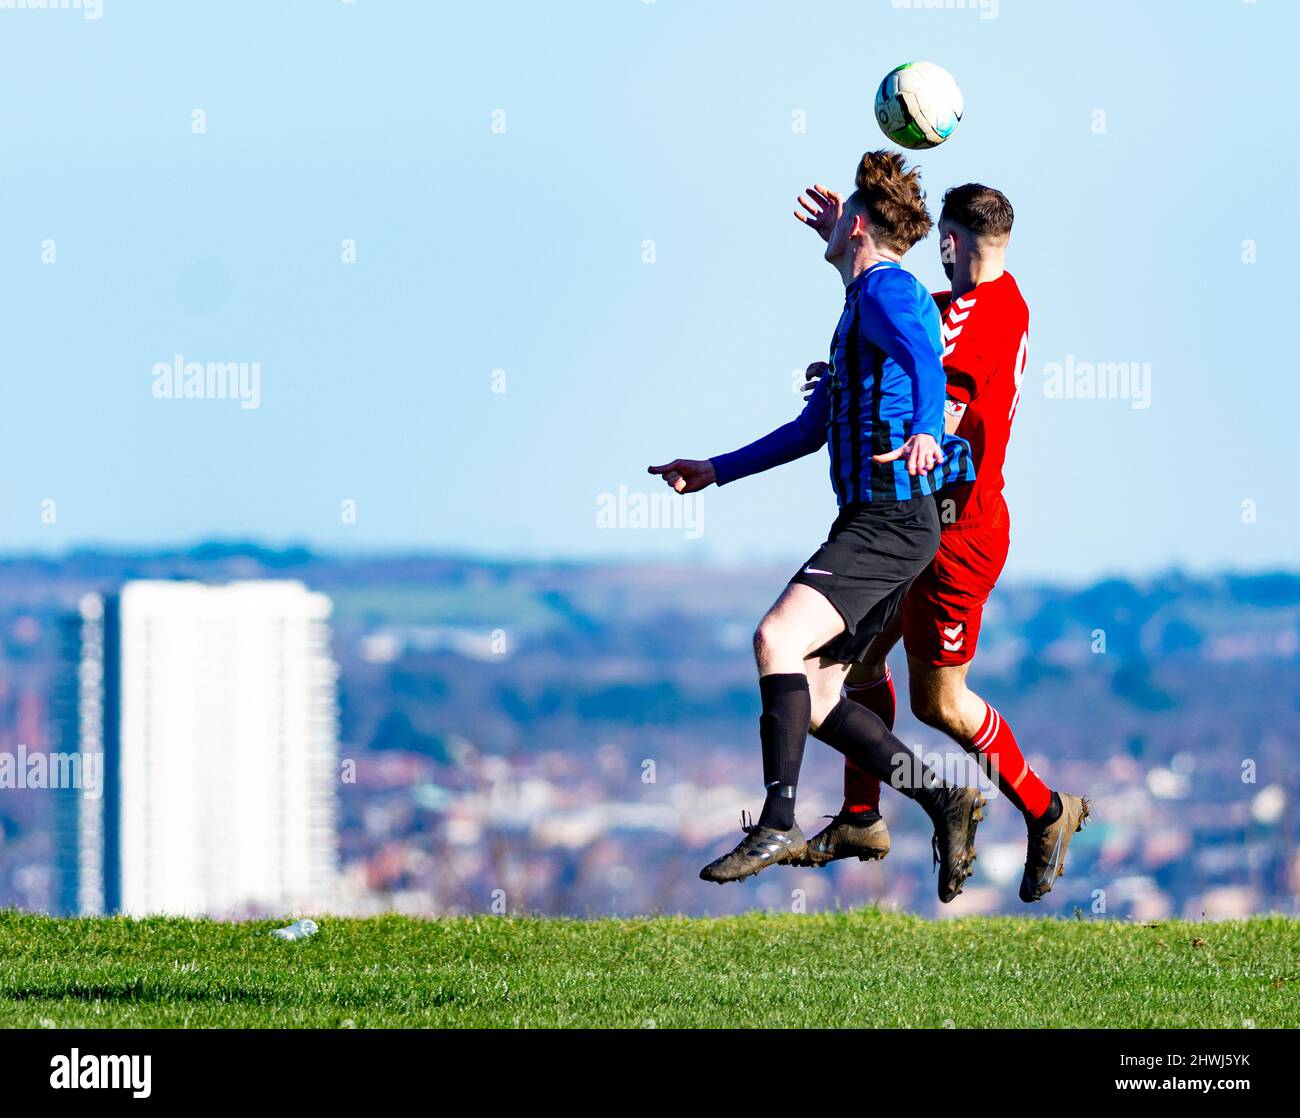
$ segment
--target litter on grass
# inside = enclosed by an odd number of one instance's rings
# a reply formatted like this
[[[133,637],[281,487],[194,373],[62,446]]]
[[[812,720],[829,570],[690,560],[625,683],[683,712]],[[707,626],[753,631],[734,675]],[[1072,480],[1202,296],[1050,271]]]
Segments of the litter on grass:
[[[301,919],[285,927],[276,929],[270,933],[273,937],[285,940],[297,940],[306,938],[316,933],[318,929],[317,924],[309,919]]]

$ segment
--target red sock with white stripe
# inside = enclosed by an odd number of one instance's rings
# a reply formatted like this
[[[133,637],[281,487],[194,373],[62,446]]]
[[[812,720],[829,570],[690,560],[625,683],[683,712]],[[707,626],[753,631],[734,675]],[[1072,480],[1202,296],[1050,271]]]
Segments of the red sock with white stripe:
[[[861,685],[846,685],[845,692],[848,698],[876,714],[884,723],[887,729],[892,731],[896,714],[896,699],[890,670],[886,667],[884,674],[878,679]],[[880,780],[854,765],[846,759],[844,773],[844,802],[841,811],[857,814],[879,812]]]
[[[1026,816],[1036,820],[1041,818],[1051,804],[1052,792],[1032,769],[1020,749],[1010,728],[995,708],[986,703],[986,714],[979,731],[972,740],[968,748],[986,758],[1002,793]]]

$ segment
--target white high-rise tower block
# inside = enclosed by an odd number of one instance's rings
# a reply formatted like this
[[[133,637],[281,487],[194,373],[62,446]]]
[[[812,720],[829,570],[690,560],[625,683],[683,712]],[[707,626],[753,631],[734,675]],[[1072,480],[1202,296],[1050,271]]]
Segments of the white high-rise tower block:
[[[329,598],[294,581],[253,581],[216,585],[176,581],[127,582],[115,604],[109,599],[107,642],[118,663],[109,671],[117,712],[104,816],[106,853],[103,859],[105,907],[130,915],[159,913],[216,915],[329,907],[334,897],[337,856],[337,670],[329,652]]]

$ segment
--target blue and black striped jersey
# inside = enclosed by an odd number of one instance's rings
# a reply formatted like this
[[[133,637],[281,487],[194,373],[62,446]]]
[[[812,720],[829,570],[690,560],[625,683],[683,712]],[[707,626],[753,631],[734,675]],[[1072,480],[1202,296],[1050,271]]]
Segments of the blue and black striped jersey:
[[[827,445],[830,453],[830,475],[839,505],[907,500],[935,493],[946,484],[973,481],[976,474],[967,441],[944,433],[945,373],[941,362],[940,317],[931,295],[913,276],[894,262],[881,262],[866,270],[847,286],[845,304],[831,344],[829,374],[819,381],[799,418],[741,450],[712,459],[719,485],[787,462]],[[913,433],[928,433],[940,443],[946,460],[927,476],[909,475],[904,460],[878,464],[872,456],[897,450]]]

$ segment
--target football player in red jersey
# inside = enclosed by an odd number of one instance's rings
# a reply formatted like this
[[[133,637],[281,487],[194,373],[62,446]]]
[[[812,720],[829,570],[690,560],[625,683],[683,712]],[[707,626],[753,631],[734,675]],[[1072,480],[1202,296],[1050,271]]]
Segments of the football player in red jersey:
[[[939,222],[941,258],[953,290],[934,295],[942,315],[943,361],[947,378],[946,430],[970,441],[977,480],[945,489],[940,496],[941,544],[933,561],[911,585],[897,620],[873,642],[847,676],[846,694],[877,714],[892,729],[896,704],[886,656],[901,637],[908,658],[910,706],[917,719],[948,734],[967,751],[978,756],[1002,793],[1022,812],[1028,828],[1028,852],[1019,894],[1026,903],[1041,899],[1064,869],[1066,849],[1090,812],[1086,798],[1050,789],[1031,768],[1001,714],[967,686],[967,673],[978,643],[983,607],[1005,564],[1009,546],[1009,518],[1003,495],[1003,464],[1027,361],[1028,309],[1014,279],[1004,266],[1014,209],[1002,191],[972,182],[946,192]],[[804,865],[823,865],[840,858],[877,859],[889,852],[888,832],[878,812],[880,781],[846,763],[843,807],[827,827],[809,842]],[[796,216],[824,236],[841,205],[837,194],[818,185],[800,197]],[[808,367],[808,382],[813,385],[826,370],[821,362]]]

